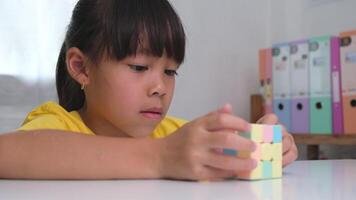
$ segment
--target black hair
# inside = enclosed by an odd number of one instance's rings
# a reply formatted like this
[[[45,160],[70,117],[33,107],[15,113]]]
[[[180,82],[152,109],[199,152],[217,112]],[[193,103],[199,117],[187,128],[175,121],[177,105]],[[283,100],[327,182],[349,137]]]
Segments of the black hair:
[[[58,59],[56,68],[56,84],[59,104],[68,111],[77,110],[83,106],[85,100],[85,96],[78,83],[71,77],[67,70],[66,61],[66,53],[69,48],[76,47],[82,51],[93,63],[97,63],[105,56],[110,59],[114,59],[119,61],[129,56],[135,55],[142,47],[151,55],[161,57],[165,52],[167,57],[172,59],[180,65],[184,60],[185,52],[185,33],[180,19],[173,8],[167,0],[79,0],[73,11],[72,16]]]

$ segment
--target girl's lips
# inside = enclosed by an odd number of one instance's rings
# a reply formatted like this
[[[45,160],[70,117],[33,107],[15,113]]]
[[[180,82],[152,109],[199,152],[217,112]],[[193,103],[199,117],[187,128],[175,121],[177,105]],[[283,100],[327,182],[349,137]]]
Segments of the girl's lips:
[[[149,119],[158,120],[162,118],[162,109],[160,108],[151,108],[140,112],[143,116]]]
[[[142,111],[141,114],[146,118],[150,119],[157,120],[161,119],[162,115],[160,112],[143,111]]]

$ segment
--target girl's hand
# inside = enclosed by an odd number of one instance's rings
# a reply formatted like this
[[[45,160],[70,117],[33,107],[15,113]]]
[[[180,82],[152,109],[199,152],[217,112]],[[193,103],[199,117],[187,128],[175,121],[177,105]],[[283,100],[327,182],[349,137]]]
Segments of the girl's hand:
[[[250,127],[249,123],[231,114],[231,106],[225,105],[222,109],[208,114],[186,124],[177,130],[176,132],[165,138],[161,139],[160,152],[160,174],[162,178],[168,178],[192,180],[217,180],[236,176],[237,171],[251,170],[256,167],[256,162],[252,159],[242,159],[222,153],[222,149],[226,148],[241,151],[254,151],[256,145],[251,141],[240,136],[235,132],[245,131],[249,131]]]
[[[283,130],[283,139],[282,143],[283,151],[283,167],[284,167],[289,164],[296,160],[298,156],[298,152],[293,136],[289,133],[287,131],[284,126],[282,126]],[[274,125],[279,124],[278,117],[274,114],[267,114],[257,121],[257,123]]]

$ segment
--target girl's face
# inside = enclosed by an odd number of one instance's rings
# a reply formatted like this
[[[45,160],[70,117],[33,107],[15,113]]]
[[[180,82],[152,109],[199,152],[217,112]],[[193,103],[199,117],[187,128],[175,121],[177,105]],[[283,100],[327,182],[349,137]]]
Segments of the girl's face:
[[[86,104],[82,111],[80,112],[85,122],[96,134],[101,135],[128,137],[142,137],[149,136],[155,128],[165,116],[172,100],[175,84],[175,78],[177,67],[177,63],[163,55],[162,57],[156,57],[148,55],[144,53],[139,53],[135,56],[128,57],[121,61],[107,60],[102,61],[97,67],[90,67],[89,72],[89,82],[86,86],[85,92],[86,96]]]

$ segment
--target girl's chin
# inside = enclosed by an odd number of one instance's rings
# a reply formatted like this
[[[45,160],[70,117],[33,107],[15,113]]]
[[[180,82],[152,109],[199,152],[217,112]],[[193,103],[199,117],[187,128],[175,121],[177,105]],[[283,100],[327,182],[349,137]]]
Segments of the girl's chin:
[[[151,126],[153,127],[144,127],[133,130],[127,133],[128,136],[134,138],[144,138],[151,137],[152,133],[153,135],[153,131],[154,131],[156,126]]]

